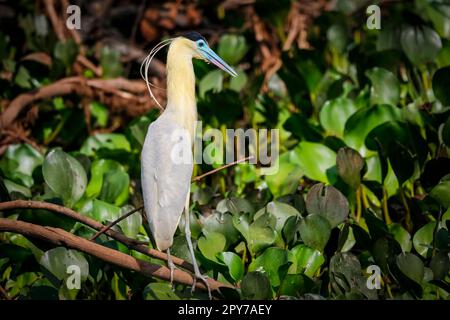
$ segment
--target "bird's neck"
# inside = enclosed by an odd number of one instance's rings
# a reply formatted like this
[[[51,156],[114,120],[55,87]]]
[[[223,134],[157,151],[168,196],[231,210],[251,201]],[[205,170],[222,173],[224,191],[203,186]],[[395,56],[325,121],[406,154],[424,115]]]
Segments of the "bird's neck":
[[[173,118],[190,133],[192,138],[195,131],[195,125],[197,118],[197,113],[195,91],[195,76],[192,61],[192,55],[177,48],[177,44],[173,43],[169,49],[167,59],[167,105],[166,112],[169,112],[173,114]]]

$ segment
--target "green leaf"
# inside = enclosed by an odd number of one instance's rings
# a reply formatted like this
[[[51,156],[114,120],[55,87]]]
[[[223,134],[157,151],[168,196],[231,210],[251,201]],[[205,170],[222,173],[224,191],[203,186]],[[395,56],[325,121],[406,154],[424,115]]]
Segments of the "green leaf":
[[[76,43],[71,39],[68,40],[64,42],[59,42],[55,45],[54,52],[54,57],[60,60],[64,65],[67,68],[71,67],[75,60],[78,54],[78,47]]]
[[[232,90],[239,92],[245,87],[248,81],[248,78],[245,72],[241,69],[238,68],[234,70],[239,74],[235,77],[233,77],[230,79],[229,88]]]
[[[241,290],[243,299],[248,300],[261,300],[268,299],[272,297],[272,293],[269,279],[268,279],[267,275],[261,272],[254,271],[252,272],[248,272],[244,277],[241,284]]]
[[[400,120],[401,114],[399,109],[390,105],[375,105],[377,106],[367,107],[359,110],[349,118],[345,126],[344,135],[344,140],[348,146],[356,150],[364,157],[367,153],[367,149],[364,143],[369,132],[376,127],[386,122],[396,120]]]
[[[288,254],[286,250],[280,248],[272,247],[267,249],[251,263],[248,268],[249,272],[254,271],[264,271],[269,278],[272,287],[278,287],[281,283],[279,272],[280,268],[288,263]]]
[[[325,187],[322,183],[313,186],[308,193],[306,199],[306,206],[308,213],[323,216],[327,221],[332,229],[347,219],[349,211],[349,205],[347,200],[342,193],[332,186]]]
[[[222,213],[229,212],[235,215],[242,213],[253,213],[254,211],[253,205],[247,200],[243,198],[231,197],[232,198],[227,198],[220,201],[217,205],[216,210]]]
[[[103,148],[110,150],[120,150],[130,152],[131,148],[129,143],[125,136],[121,134],[98,134],[89,137],[84,143],[80,150],[80,152],[88,156],[92,156],[92,157],[96,156],[96,151]]]
[[[219,233],[211,232],[204,237],[201,237],[198,241],[198,247],[203,256],[209,260],[213,262],[221,263],[217,256],[221,252],[225,250],[226,246],[226,240],[225,236]]]
[[[14,79],[14,83],[18,85],[20,87],[26,89],[31,89],[32,87],[31,81],[31,77],[28,71],[25,67],[21,66],[20,67]]]
[[[450,268],[450,260],[447,252],[440,252],[435,255],[431,258],[430,266],[433,272],[433,279],[436,280],[444,280],[448,273]]]
[[[180,298],[174,291],[170,283],[161,283],[155,282],[149,284],[144,288],[143,292],[143,296],[144,300],[180,300]]]
[[[423,263],[421,259],[415,255],[410,253],[402,253],[396,257],[396,262],[399,269],[406,277],[414,281],[419,284],[421,284],[424,276],[424,267]]]
[[[121,221],[118,224],[122,230],[125,235],[130,238],[135,239],[137,235],[142,224],[142,217],[139,210]],[[121,216],[135,209],[132,205],[126,205],[120,209],[120,216]]]
[[[244,274],[244,266],[242,261],[240,257],[236,254],[232,252],[222,252],[218,254],[218,259],[228,267],[228,271],[232,279],[236,282],[237,282],[243,278]]]
[[[312,291],[314,284],[308,277],[302,274],[287,274],[283,280],[281,285],[278,291],[280,296],[284,296],[295,297],[297,298],[301,296]]]
[[[339,149],[337,154],[336,163],[339,175],[345,183],[352,187],[355,190],[359,188],[361,180],[361,174],[365,164],[364,160],[361,156],[356,150],[346,147]]]
[[[216,93],[216,92],[220,92],[222,90],[223,78],[223,71],[219,70],[213,70],[208,73],[203,77],[199,83],[199,96],[203,98],[205,95],[205,93],[211,90]]]
[[[395,105],[399,102],[400,94],[400,84],[397,78],[393,73],[388,70],[381,68],[376,67],[366,71],[366,75],[370,80],[372,85],[371,96],[371,101],[373,105],[380,104],[386,104]]]
[[[120,208],[116,206],[110,204],[106,202],[100,200],[94,199],[92,205],[92,211],[90,214],[91,217],[96,220],[100,222],[105,222],[109,221],[110,222],[115,220],[119,217],[120,213]]]
[[[108,121],[109,112],[107,107],[100,103],[95,101],[93,101],[90,105],[90,109],[91,115],[95,118],[98,125],[103,128],[107,125]]]
[[[322,252],[330,237],[331,233],[331,228],[328,220],[320,215],[316,214],[311,214],[301,221],[299,229],[301,237],[305,244],[310,247],[318,250]]]
[[[431,252],[433,239],[434,239],[434,231],[436,226],[436,222],[429,222],[418,230],[414,235],[413,239],[413,243],[415,250],[426,259]]]
[[[235,65],[244,57],[247,52],[249,48],[247,44],[244,36],[228,34],[224,34],[221,38],[218,45],[218,55],[225,61],[231,65]]]
[[[321,182],[328,183],[327,170],[331,169],[336,164],[336,153],[332,150],[324,145],[317,143],[313,143],[302,140],[294,150],[291,158],[292,162],[298,164],[308,178]]]
[[[357,111],[357,107],[353,101],[347,98],[339,97],[339,98],[332,100],[327,101],[322,108],[320,112],[320,122],[323,128],[326,128],[327,134],[336,136],[342,138],[344,133],[345,124],[348,119],[351,115]]]
[[[445,122],[444,126],[442,130],[442,136],[443,142],[447,145],[445,146],[450,147],[450,117],[448,117],[446,122]]]
[[[435,97],[445,106],[450,106],[450,93],[448,87],[450,83],[450,66],[447,66],[436,71],[433,76],[432,80],[432,84]]]
[[[267,203],[266,207],[257,212],[254,217],[254,220],[256,220],[260,217],[265,214],[269,214],[275,218],[275,229],[277,232],[281,232],[284,225],[287,219],[292,216],[296,216],[300,217],[300,213],[293,207],[287,204],[275,201]]]
[[[319,251],[302,244],[300,244],[291,249],[289,253],[289,260],[292,264],[289,269],[288,273],[304,274],[311,278],[313,277],[325,261],[323,254]]]
[[[100,63],[103,71],[103,78],[114,78],[123,75],[123,68],[122,64],[120,60],[120,52],[112,49],[106,46],[101,49]]]
[[[227,213],[214,212],[202,220],[203,227],[202,231],[206,236],[210,233],[214,232],[219,233],[225,236],[227,242],[227,246],[231,245],[237,241],[239,237],[239,232],[233,225],[233,217],[231,214]],[[203,218],[203,216],[200,217]]]
[[[43,163],[43,156],[36,150],[28,144],[14,144],[7,148],[0,161],[0,168],[6,177],[13,181],[29,188],[34,184],[32,176],[34,169]]]
[[[271,225],[267,225],[266,221],[267,215],[261,217],[256,221],[250,224],[249,218],[249,214],[243,214],[239,216],[233,216],[233,224],[236,229],[242,234],[246,241],[249,249],[252,255],[254,255],[258,252],[266,248],[274,243],[276,239],[277,233]]]
[[[265,176],[265,180],[267,183],[268,187],[272,194],[275,198],[284,195],[294,193],[298,186],[300,179],[303,175],[303,171],[295,164],[290,161],[290,153],[283,153],[276,159],[275,167],[278,166],[278,172],[275,174]]]
[[[389,233],[393,235],[395,240],[399,243],[401,247],[403,252],[408,252],[411,250],[412,244],[411,239],[411,235],[401,226],[402,225],[397,223],[393,223],[388,225]]]
[[[46,183],[54,194],[58,195],[68,207],[72,207],[83,195],[86,189],[87,181],[86,173],[82,165],[73,157],[59,149],[53,149],[46,155],[42,169],[43,176]]]
[[[58,247],[47,251],[46,251],[39,261],[40,265],[41,265],[49,271],[59,280],[64,280],[68,277],[73,274],[73,271],[68,273],[70,266],[77,266],[80,270],[81,281],[85,282],[89,274],[89,265],[83,254],[77,251],[69,249],[62,247]]]
[[[446,180],[448,181],[442,181],[431,190],[430,195],[430,196],[436,200],[445,208],[449,208],[450,206],[450,180]]]
[[[426,26],[409,26],[402,29],[401,40],[401,44],[404,52],[411,62],[416,66],[425,63],[434,61],[438,53],[442,47],[441,37],[432,29]]]

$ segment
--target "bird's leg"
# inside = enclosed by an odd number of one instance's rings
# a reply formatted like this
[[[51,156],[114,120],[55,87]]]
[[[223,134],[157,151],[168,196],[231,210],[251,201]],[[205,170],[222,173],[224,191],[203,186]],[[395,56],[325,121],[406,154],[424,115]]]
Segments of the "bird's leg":
[[[204,275],[202,275],[199,269],[196,259],[191,238],[190,224],[189,201],[189,194],[188,194],[185,206],[185,233],[191,257],[195,275],[192,287],[192,293],[195,289],[196,283],[197,279],[198,279],[202,280],[207,288],[208,292],[209,298],[212,299],[211,292],[207,279],[208,279],[208,277]]]
[[[168,248],[167,251],[168,261],[167,259],[169,270],[170,268],[170,284],[172,288],[172,290],[174,290],[173,283],[173,275],[175,267],[175,266],[172,259],[170,252],[170,248]]]

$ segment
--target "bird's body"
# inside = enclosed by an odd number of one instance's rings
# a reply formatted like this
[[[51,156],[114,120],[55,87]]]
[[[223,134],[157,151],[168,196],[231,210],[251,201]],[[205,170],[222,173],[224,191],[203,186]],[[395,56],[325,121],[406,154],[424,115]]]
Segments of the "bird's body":
[[[161,116],[149,126],[142,151],[141,162],[141,179],[144,204],[151,231],[157,247],[161,251],[167,250],[172,275],[173,269],[173,264],[170,259],[170,248],[183,211],[185,212],[185,233],[194,268],[196,278],[202,279],[209,288],[204,276],[202,276],[197,265],[190,236],[189,217],[189,204],[190,186],[193,167],[192,147],[194,138],[197,113],[195,94],[195,76],[192,62],[193,58],[203,59],[214,64],[234,76],[237,74],[219,57],[209,48],[204,38],[194,31],[182,37],[171,40],[167,58],[167,105]],[[164,44],[150,54],[150,61],[154,55]]]
[[[192,153],[186,155],[186,161],[177,162],[172,160],[173,145],[180,142],[176,138],[187,139],[183,142],[189,146],[183,150],[191,150],[197,115],[195,95],[195,78],[192,61],[192,56],[185,52],[183,38],[173,41],[169,49],[167,60],[167,91],[168,101],[166,109],[160,117],[150,125],[146,137],[142,151],[142,164],[141,176],[144,202],[150,227],[158,249],[162,251],[167,250],[172,244],[174,234],[185,206],[188,195],[193,167]]]

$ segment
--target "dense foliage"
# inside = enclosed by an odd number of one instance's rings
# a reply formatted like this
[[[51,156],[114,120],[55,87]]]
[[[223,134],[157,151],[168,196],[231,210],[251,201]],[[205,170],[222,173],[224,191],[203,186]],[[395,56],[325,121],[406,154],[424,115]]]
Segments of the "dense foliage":
[[[264,176],[258,166],[241,164],[225,169],[192,184],[191,229],[198,261],[207,276],[239,287],[222,292],[224,298],[261,299],[293,298],[322,299],[449,299],[450,199],[450,5],[441,0],[416,0],[382,5],[381,30],[368,30],[364,1],[338,1],[335,10],[322,12],[309,26],[309,49],[300,49],[294,44],[280,55],[281,67],[268,80],[261,70],[262,63],[254,31],[246,26],[244,10],[216,11],[213,4],[201,5],[212,22],[222,24],[221,37],[213,48],[240,73],[233,79],[201,62],[195,62],[199,115],[204,128],[276,128],[280,130],[279,173]],[[73,94],[40,101],[33,119],[28,125],[25,142],[3,145],[0,161],[0,200],[31,199],[59,203],[105,224],[143,203],[140,188],[140,152],[147,127],[159,115],[156,108],[133,118],[96,99],[86,100]],[[204,293],[197,291],[191,296],[190,287],[176,284],[173,292],[169,283],[115,267],[90,256],[61,247],[53,248],[44,242],[12,233],[0,233],[0,284],[10,296],[22,299],[176,299],[207,298]],[[10,101],[19,94],[47,85],[58,79],[72,75],[78,48],[73,40],[57,41],[45,16],[34,12],[33,6],[20,6],[16,28],[0,32],[1,100]],[[95,232],[83,225],[44,210],[17,210],[0,213],[4,217],[60,228],[89,239]],[[275,43],[282,49],[286,36],[283,26],[292,3],[286,0],[267,11],[267,1],[257,1],[253,6],[260,19],[272,28]],[[140,215],[135,213],[114,227],[131,238],[149,242],[148,228]],[[126,76],[126,69],[117,52],[104,48],[98,58],[106,77]],[[74,263],[82,267],[82,288],[70,291],[64,284],[66,266]],[[96,242],[153,263],[162,264],[166,262],[147,257],[102,234]],[[190,260],[182,221],[171,254]],[[366,284],[373,264],[381,269],[380,289],[369,289]],[[48,67],[38,60],[22,60],[26,54],[44,52],[51,56],[53,63]],[[195,167],[194,176],[222,166],[201,164]],[[131,77],[137,77],[139,67],[137,63],[131,67]],[[94,75],[87,70],[83,76],[91,79]]]

